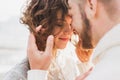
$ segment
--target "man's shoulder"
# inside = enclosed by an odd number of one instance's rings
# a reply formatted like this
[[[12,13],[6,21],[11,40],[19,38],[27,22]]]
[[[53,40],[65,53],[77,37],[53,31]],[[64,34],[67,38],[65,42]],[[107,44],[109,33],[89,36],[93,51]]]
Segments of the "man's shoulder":
[[[16,65],[16,66],[6,73],[3,80],[26,80],[27,76],[27,72],[29,69],[29,64],[27,59],[24,59],[24,60]]]
[[[116,45],[115,45],[111,47],[110,47],[102,52],[95,55],[97,56],[93,57],[93,63],[96,64],[100,61],[103,60],[108,60],[109,59],[111,61],[117,60],[120,59],[119,57],[120,55],[120,44]],[[117,58],[118,58],[119,59],[117,59]]]
[[[120,44],[116,45],[106,50],[105,52],[107,56],[110,56],[114,58],[114,57],[117,58],[117,56],[120,60],[119,56],[120,58]]]
[[[120,30],[120,24],[119,24],[114,27],[103,36],[99,41],[94,50],[94,55],[101,53],[107,50],[112,47],[116,47],[116,46],[120,45],[120,36],[119,38]]]

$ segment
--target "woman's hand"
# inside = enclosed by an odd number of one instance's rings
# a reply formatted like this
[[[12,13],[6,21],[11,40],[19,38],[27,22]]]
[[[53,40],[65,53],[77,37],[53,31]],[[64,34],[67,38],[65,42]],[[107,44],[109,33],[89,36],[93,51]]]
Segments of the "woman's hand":
[[[90,74],[93,69],[93,67],[88,70],[88,71],[81,75],[76,78],[75,80],[85,80],[86,77]]]
[[[39,51],[37,47],[35,38],[33,34],[34,33],[30,33],[29,39],[28,42],[27,53],[30,65],[30,68],[33,69],[47,70],[51,62],[52,54],[54,39],[55,38],[51,35],[49,36],[47,40],[46,47],[45,51]],[[38,31],[42,28],[41,27],[42,26],[37,27],[36,31]]]

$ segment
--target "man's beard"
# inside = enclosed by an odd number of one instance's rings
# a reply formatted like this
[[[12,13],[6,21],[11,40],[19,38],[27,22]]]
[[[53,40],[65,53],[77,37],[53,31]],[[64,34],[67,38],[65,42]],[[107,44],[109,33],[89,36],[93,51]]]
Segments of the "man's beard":
[[[93,47],[92,43],[92,39],[91,26],[89,21],[85,14],[86,13],[82,14],[82,31],[80,33],[80,38],[81,40],[80,41],[83,49],[92,49]]]

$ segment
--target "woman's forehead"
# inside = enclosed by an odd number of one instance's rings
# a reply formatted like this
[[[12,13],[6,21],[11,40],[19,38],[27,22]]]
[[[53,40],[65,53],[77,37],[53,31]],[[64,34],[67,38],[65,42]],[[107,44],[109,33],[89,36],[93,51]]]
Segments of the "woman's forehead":
[[[72,20],[72,18],[69,14],[65,14],[65,16],[64,18],[62,14],[63,14],[60,10],[57,14],[57,20],[65,20],[67,18],[71,18]]]

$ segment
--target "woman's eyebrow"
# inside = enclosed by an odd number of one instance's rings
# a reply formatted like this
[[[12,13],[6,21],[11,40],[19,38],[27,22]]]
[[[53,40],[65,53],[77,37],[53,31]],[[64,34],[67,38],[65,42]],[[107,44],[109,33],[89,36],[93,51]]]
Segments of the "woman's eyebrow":
[[[58,21],[62,22],[66,22],[66,20],[64,19],[57,19],[56,22],[60,22]]]

